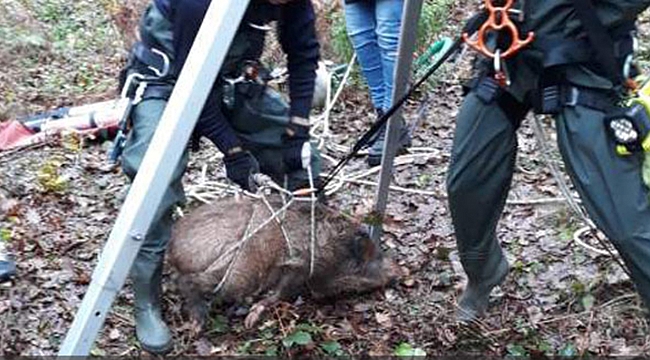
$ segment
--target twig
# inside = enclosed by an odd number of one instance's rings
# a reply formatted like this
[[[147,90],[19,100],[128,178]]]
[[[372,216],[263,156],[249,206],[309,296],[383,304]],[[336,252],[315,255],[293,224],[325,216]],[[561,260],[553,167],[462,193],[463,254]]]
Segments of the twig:
[[[400,192],[421,195],[438,197],[440,193],[433,191],[413,189],[392,185],[388,187],[391,190]],[[344,179],[336,178],[344,182],[349,183],[364,185],[372,186],[374,187],[378,186],[378,183],[370,181],[364,180]]]
[[[566,198],[542,198],[540,199],[508,200],[507,200],[506,204],[511,205],[538,205],[560,203],[566,202]],[[447,198],[447,194],[440,194],[440,192],[434,191],[414,189],[392,185],[388,188],[394,191],[413,194],[437,197],[441,199]],[[379,184],[371,181],[337,177],[336,179],[344,183],[350,183],[375,187]]]
[[[594,311],[591,311],[591,312],[588,323],[586,332],[582,335],[582,348],[580,352],[580,358],[584,357],[586,351],[588,350],[589,346],[589,339],[592,332],[592,328],[594,316]]]
[[[637,297],[637,293],[628,293],[630,294],[625,294],[612,299],[605,303],[600,306],[600,308],[606,308],[617,304],[618,303],[628,299],[632,299]]]
[[[8,158],[20,152],[39,148],[44,147],[51,144],[51,141],[43,141],[43,142],[21,146],[17,148],[5,151],[6,152],[0,152],[0,160],[5,160],[3,159]]]
[[[547,198],[533,199],[511,200],[507,200],[505,204],[512,205],[542,205],[546,204],[565,203],[567,200],[563,197],[557,197],[553,198]]]
[[[601,305],[596,307],[590,311],[585,311],[577,313],[569,314],[561,316],[549,318],[539,321],[535,323],[528,322],[525,326],[544,325],[566,320],[572,319],[578,317],[595,313],[595,310],[603,310],[607,308],[615,305],[619,302],[627,299],[636,297],[637,295],[633,293],[629,294],[626,294],[613,299]],[[491,332],[494,336],[495,335],[506,333],[515,329],[513,327],[503,328],[504,329],[495,330]]]

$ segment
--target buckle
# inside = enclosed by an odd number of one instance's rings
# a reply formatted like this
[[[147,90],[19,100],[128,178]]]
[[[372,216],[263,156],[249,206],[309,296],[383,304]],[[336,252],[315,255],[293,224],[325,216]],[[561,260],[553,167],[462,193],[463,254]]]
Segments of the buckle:
[[[131,91],[131,86],[137,81],[141,81],[145,79],[145,76],[139,73],[131,73],[133,74],[129,74],[122,89],[121,94],[121,98],[125,98],[129,97],[130,89]]]
[[[574,107],[578,105],[578,103],[580,92],[578,88],[576,87],[571,87],[570,90],[570,96],[569,100],[565,103],[565,106],[569,106]]]
[[[163,63],[162,65],[163,67],[161,71],[153,66],[149,65],[146,67],[157,75],[156,76],[160,77],[164,77],[165,76],[169,73],[170,65],[170,61],[168,56],[163,52],[155,48],[151,48],[151,53],[155,54],[161,57]]]
[[[272,30],[273,28],[270,26],[266,24],[256,24],[252,22],[249,22],[248,25],[252,28],[261,31],[267,32]]]

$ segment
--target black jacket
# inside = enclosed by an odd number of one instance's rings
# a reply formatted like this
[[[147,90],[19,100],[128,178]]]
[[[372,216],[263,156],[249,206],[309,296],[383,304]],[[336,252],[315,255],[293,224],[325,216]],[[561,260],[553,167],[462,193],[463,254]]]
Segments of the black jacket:
[[[289,75],[289,84],[291,116],[309,117],[315,82],[317,65],[319,57],[319,48],[315,28],[315,14],[310,0],[296,0],[284,5],[272,5],[265,0],[252,0],[238,30],[238,38],[242,31],[253,31],[249,24],[264,25],[277,20],[278,38],[283,50],[287,55]],[[173,37],[175,57],[174,68],[179,72],[185,62],[205,14],[210,4],[210,0],[154,0],[157,7],[173,25]],[[236,137],[219,108],[220,99],[215,98],[217,91],[213,91],[207,102],[198,125],[201,134],[211,139],[223,151],[239,144]],[[242,60],[259,60],[264,48],[264,33],[259,36],[254,36],[245,53],[234,56],[231,50],[224,65],[231,61],[241,64]]]

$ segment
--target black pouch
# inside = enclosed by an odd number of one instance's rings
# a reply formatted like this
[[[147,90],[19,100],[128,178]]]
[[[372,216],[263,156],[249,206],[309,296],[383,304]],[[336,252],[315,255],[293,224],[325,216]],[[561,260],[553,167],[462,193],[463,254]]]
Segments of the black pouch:
[[[624,156],[639,152],[650,150],[650,119],[644,105],[637,103],[629,107],[613,109],[607,113],[604,120],[607,131],[616,144],[616,151],[619,155]]]

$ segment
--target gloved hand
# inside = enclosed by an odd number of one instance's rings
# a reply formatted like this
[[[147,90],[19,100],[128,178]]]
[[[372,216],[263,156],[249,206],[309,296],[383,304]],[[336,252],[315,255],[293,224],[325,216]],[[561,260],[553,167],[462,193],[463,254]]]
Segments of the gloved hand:
[[[283,159],[288,171],[294,171],[307,168],[310,166],[311,158],[311,148],[309,132],[309,123],[307,119],[293,117],[287,129],[287,133],[284,140],[285,146],[283,153]]]
[[[255,185],[251,176],[259,172],[259,165],[256,159],[248,151],[244,151],[239,148],[229,151],[227,156],[223,159],[226,167],[227,178],[234,182],[247,191],[255,191]]]

